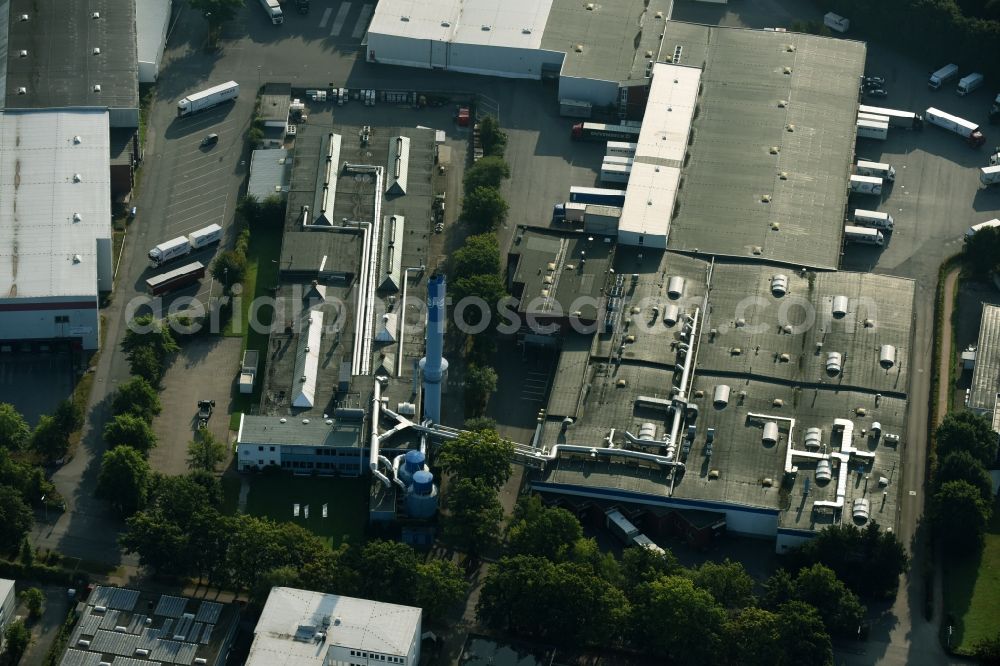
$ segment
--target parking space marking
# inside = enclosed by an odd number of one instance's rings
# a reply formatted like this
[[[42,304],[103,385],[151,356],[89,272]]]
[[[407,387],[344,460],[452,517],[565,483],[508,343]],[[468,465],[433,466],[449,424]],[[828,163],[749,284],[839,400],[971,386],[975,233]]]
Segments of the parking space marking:
[[[190,232],[204,227],[212,223],[218,217],[223,217],[226,209],[225,205],[220,209],[214,208],[182,219],[167,223],[165,226],[168,229],[176,229],[170,233]],[[183,224],[183,228],[177,229],[178,226]],[[194,220],[199,220],[193,224],[189,224]]]
[[[221,193],[213,197],[209,198],[204,198],[192,205],[179,209],[174,210],[167,213],[167,220],[168,226],[171,226],[173,221],[184,219],[192,213],[201,210],[214,209],[220,200],[225,200]]]
[[[348,2],[344,2],[338,10],[337,14],[331,27],[330,36],[335,37],[339,36],[351,7],[352,3]]]
[[[220,190],[228,189],[228,185],[214,183],[210,180],[207,180],[201,184],[192,186],[187,188],[182,187],[177,190],[171,189],[170,194],[178,192],[184,195],[190,194],[194,194],[194,191],[207,186],[215,186],[214,188],[200,193],[196,195],[173,201],[167,207],[168,215],[173,214],[188,207],[177,208],[174,206],[185,204],[196,199],[203,202],[209,199],[209,195]]]
[[[352,38],[359,39],[363,36],[368,27],[369,20],[374,10],[374,6],[366,4],[362,8],[360,16],[352,34]]]
[[[332,7],[327,7],[324,12],[321,20],[319,24],[319,28],[325,28],[329,20],[330,16],[332,12]]]
[[[200,163],[184,169],[183,175],[178,174],[181,178],[188,179],[195,178],[200,179],[217,171],[225,169],[226,164],[221,162],[218,158],[210,161],[204,160]]]

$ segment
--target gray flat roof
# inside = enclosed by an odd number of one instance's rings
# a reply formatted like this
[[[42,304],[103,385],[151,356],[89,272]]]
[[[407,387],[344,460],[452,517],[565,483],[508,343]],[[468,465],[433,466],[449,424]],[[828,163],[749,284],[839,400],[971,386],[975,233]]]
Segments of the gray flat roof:
[[[247,445],[261,445],[348,448],[361,447],[364,421],[360,420],[355,421],[332,418],[328,419],[316,418],[309,419],[272,416],[243,415],[236,443]]]
[[[298,278],[309,279],[329,279],[353,281],[359,269],[362,246],[362,238],[360,233],[345,231],[288,231],[284,234],[279,267],[283,278],[292,279]]]
[[[269,124],[276,122],[287,123],[291,101],[291,85],[286,83],[269,83],[264,86],[260,101],[259,115],[264,122]]]
[[[679,64],[703,67],[702,90],[675,216],[671,224],[669,247],[674,250],[770,260],[797,266],[834,269],[839,263],[849,170],[853,153],[859,77],[863,72],[866,52],[864,43],[795,33],[782,33],[669,22],[665,31],[661,55],[671,55],[680,47]]]
[[[290,186],[292,167],[292,151],[285,149],[262,149],[253,151],[251,158],[251,166],[247,194],[255,197],[258,201],[262,201],[273,195],[284,197]]]
[[[621,0],[617,2],[589,3],[572,0],[553,0],[541,42],[540,49],[566,53],[561,74],[567,77],[577,77],[609,81],[642,83],[645,79],[647,65],[658,53],[661,36],[671,4],[669,0]],[[652,52],[653,58],[645,57],[646,52]]]
[[[1000,306],[984,303],[976,351],[976,358],[970,390],[968,408],[980,412],[994,412],[1000,390]]]
[[[90,0],[86,2],[58,0],[10,0],[7,62],[6,68],[5,107],[12,108],[102,107],[137,109],[139,105],[135,2],[127,0]],[[20,87],[26,88],[25,94],[17,94]],[[28,51],[26,56],[18,57],[21,50]],[[21,15],[28,15],[28,21],[21,20]],[[100,93],[92,89],[99,84]],[[92,17],[95,12],[100,16],[96,19]]]

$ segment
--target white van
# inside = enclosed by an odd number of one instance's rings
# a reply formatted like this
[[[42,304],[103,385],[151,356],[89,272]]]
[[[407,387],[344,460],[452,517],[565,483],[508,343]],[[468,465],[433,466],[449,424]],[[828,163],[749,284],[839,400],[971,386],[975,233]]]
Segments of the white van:
[[[887,213],[861,209],[855,209],[853,216],[854,222],[859,226],[869,227],[888,232],[894,231],[894,219]]]
[[[862,160],[858,160],[855,171],[858,175],[867,176],[873,176],[881,178],[888,181],[894,181],[896,171],[889,163],[879,163],[871,161]]]
[[[845,226],[844,233],[846,241],[855,243],[881,246],[884,245],[884,237],[882,233],[876,229],[856,226]]]

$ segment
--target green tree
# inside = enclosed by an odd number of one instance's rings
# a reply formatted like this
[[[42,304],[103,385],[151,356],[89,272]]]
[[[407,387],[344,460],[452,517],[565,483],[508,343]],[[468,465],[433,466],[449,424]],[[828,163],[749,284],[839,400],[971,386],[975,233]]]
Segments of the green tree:
[[[988,469],[996,460],[998,443],[998,438],[991,425],[983,416],[967,410],[947,414],[935,432],[936,448],[938,455],[943,457],[954,451],[967,451]]]
[[[503,181],[510,177],[510,167],[502,158],[495,156],[488,156],[482,158],[466,171],[463,183],[465,192],[469,193],[479,187],[499,188]]]
[[[98,498],[107,500],[120,515],[127,518],[143,508],[148,500],[152,482],[152,472],[142,453],[128,446],[120,446],[104,453],[96,487],[95,494]]]
[[[695,585],[710,592],[715,600],[726,608],[735,609],[743,608],[752,604],[754,581],[739,562],[734,562],[728,559],[721,563],[708,561],[692,571],[691,576]]]
[[[23,417],[11,403],[0,403],[0,446],[10,451],[17,451],[24,447],[28,441],[31,433],[31,429]]]
[[[27,648],[31,641],[31,636],[29,631],[22,620],[15,620],[8,625],[4,631],[4,652],[13,664],[17,664],[23,654]]]
[[[642,547],[626,548],[622,554],[621,562],[622,586],[626,594],[630,599],[634,599],[638,588],[643,584],[660,578],[664,576],[680,574],[682,570],[677,559],[669,549],[662,552]]]
[[[724,609],[714,600],[709,592],[696,587],[690,579],[682,576],[666,576],[644,584],[637,589],[632,618],[633,634],[638,646],[651,653],[671,658],[674,662],[684,664],[705,664],[715,662],[723,645],[726,616]]]
[[[505,151],[508,139],[507,135],[500,127],[498,120],[494,116],[486,115],[479,123],[480,135],[485,155],[502,157]]]
[[[19,560],[25,567],[30,568],[34,565],[34,551],[27,537],[22,540],[19,556]]]
[[[161,363],[171,354],[178,351],[179,347],[170,328],[165,320],[155,320],[151,314],[144,314],[136,317],[130,321],[121,345],[124,353],[132,360],[133,355],[142,350],[151,349]]]
[[[982,639],[974,644],[972,650],[973,655],[983,666],[997,666],[1000,662],[1000,632],[991,637]]]
[[[263,201],[260,206],[260,216],[257,222],[259,225],[268,227],[274,229],[279,229],[283,227],[286,209],[286,200],[282,197],[276,194],[272,194]]]
[[[138,512],[127,519],[125,532],[119,537],[119,542],[126,553],[137,554],[141,565],[165,575],[186,575],[194,573],[194,567],[190,544],[190,539],[184,527],[168,519],[162,511],[147,510]]]
[[[221,283],[228,289],[234,284],[242,282],[246,272],[247,265],[246,256],[233,250],[225,250],[217,256],[212,265],[212,276]]]
[[[120,385],[113,398],[111,407],[112,415],[129,414],[136,415],[150,422],[154,416],[160,414],[161,406],[158,394],[151,384],[145,379],[141,377],[133,377]]]
[[[965,259],[973,274],[978,279],[986,279],[990,273],[996,271],[998,260],[1000,256],[1000,228],[994,227],[986,227],[981,229],[965,242],[964,249]]]
[[[482,274],[459,278],[451,284],[451,292],[462,322],[470,327],[475,327],[480,325],[484,318],[492,318],[497,311],[500,303],[508,294],[502,277],[497,274]],[[482,335],[472,336],[477,339],[488,337]],[[463,303],[466,298],[475,299]]]
[[[967,482],[959,480],[945,482],[934,494],[931,509],[931,516],[937,535],[948,554],[956,555],[978,550],[982,545],[986,528],[990,518],[992,507],[983,499],[979,490]]]
[[[300,575],[300,585],[305,589],[314,590],[326,593],[340,594],[357,596],[361,595],[362,579],[356,568],[352,564],[352,560],[357,558],[357,553],[346,544],[342,544],[337,550],[327,550],[314,560],[303,565]]]
[[[263,608],[273,587],[295,587],[298,585],[299,575],[297,570],[290,566],[281,566],[270,570],[261,575],[255,586],[251,591],[251,603],[258,608]]]
[[[155,350],[149,346],[145,346],[136,349],[128,356],[131,374],[144,378],[153,386],[158,386],[162,378],[164,370],[163,363],[161,359],[157,357]]]
[[[503,512],[496,490],[483,480],[466,477],[457,477],[451,481],[445,499],[445,505],[448,512],[443,521],[444,527],[443,531],[446,538],[462,547],[472,555],[479,555],[496,543]]]
[[[817,609],[829,633],[838,636],[856,636],[863,619],[865,610],[854,593],[847,589],[843,582],[838,579],[832,570],[822,565],[816,564],[799,572],[795,581],[795,591],[796,599],[809,604]]]
[[[143,418],[133,414],[125,413],[113,417],[105,426],[103,436],[108,448],[112,449],[119,446],[128,446],[133,448],[145,455],[157,444],[157,438],[149,423]]]
[[[62,430],[53,416],[42,415],[32,434],[30,441],[30,448],[47,460],[51,461],[61,458],[66,455],[69,445],[68,434]]]
[[[427,617],[437,620],[443,619],[446,612],[466,598],[468,586],[461,570],[452,560],[433,559],[418,566],[416,585],[414,592],[413,605],[422,608]]]
[[[0,486],[0,545],[0,551],[11,552],[18,547],[33,524],[33,513],[21,494],[15,489],[9,486]]]
[[[469,431],[492,430],[497,430],[497,424],[496,420],[490,417],[483,416],[467,418],[464,423],[464,429]]]
[[[462,202],[462,219],[482,232],[491,232],[495,230],[505,221],[509,207],[508,203],[498,189],[491,187],[478,187],[466,193]]]
[[[466,413],[482,414],[497,386],[498,378],[496,371],[488,366],[469,365],[466,370],[465,392]]]
[[[467,237],[462,247],[451,256],[451,269],[450,274],[453,278],[458,277],[485,274],[500,274],[500,256],[499,243],[496,235],[492,233],[485,233]]]
[[[214,471],[217,466],[225,461],[228,454],[227,446],[216,438],[207,428],[200,428],[195,437],[188,445],[188,466],[192,469],[210,471]]]
[[[988,502],[993,499],[992,478],[980,461],[967,451],[952,451],[941,459],[934,477],[935,485],[938,487],[950,481],[965,481],[979,490],[984,500]]]
[[[833,666],[833,657],[831,641],[819,612],[812,605],[799,601],[790,601],[780,606],[777,613],[780,630],[780,649],[784,659],[778,662],[782,666],[797,666],[803,664],[819,666]]]
[[[30,618],[35,619],[39,618],[42,613],[45,599],[44,595],[40,589],[36,587],[32,587],[24,590],[20,593],[21,600],[28,609]]]
[[[583,537],[583,530],[575,515],[562,508],[550,508],[545,506],[538,495],[533,494],[521,498],[516,505],[508,532],[508,546],[512,554],[535,555],[556,561],[562,558],[567,547]]]
[[[77,404],[70,400],[62,400],[57,406],[52,416],[55,423],[61,432],[65,434],[67,438],[74,432],[80,429],[84,422],[84,416],[83,411]]]
[[[480,480],[490,488],[498,490],[507,482],[512,472],[511,459],[514,452],[514,446],[512,442],[502,439],[494,429],[493,431],[464,432],[454,439],[445,441],[441,446],[437,456],[437,464],[447,473],[456,477]]]
[[[778,616],[770,611],[754,607],[745,607],[726,625],[726,642],[728,647],[729,663],[750,666],[770,666],[780,663],[782,658],[781,629]]]
[[[787,603],[795,598],[795,583],[794,579],[786,569],[782,568],[776,571],[764,584],[764,593],[761,601],[763,606],[768,610],[777,611],[781,605]]]
[[[216,27],[221,26],[221,24],[234,18],[237,12],[244,4],[242,0],[188,0],[189,6],[194,10],[201,13],[206,19],[210,26]]]

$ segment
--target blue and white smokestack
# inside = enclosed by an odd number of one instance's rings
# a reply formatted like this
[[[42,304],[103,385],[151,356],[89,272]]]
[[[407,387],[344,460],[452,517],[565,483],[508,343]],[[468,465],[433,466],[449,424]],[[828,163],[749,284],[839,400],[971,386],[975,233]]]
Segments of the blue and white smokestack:
[[[443,356],[443,341],[446,323],[446,308],[445,304],[446,282],[444,275],[435,275],[430,278],[428,284],[428,319],[426,333],[426,356],[419,362],[423,380],[423,418],[440,424],[441,414],[441,385],[448,368],[448,362]]]

